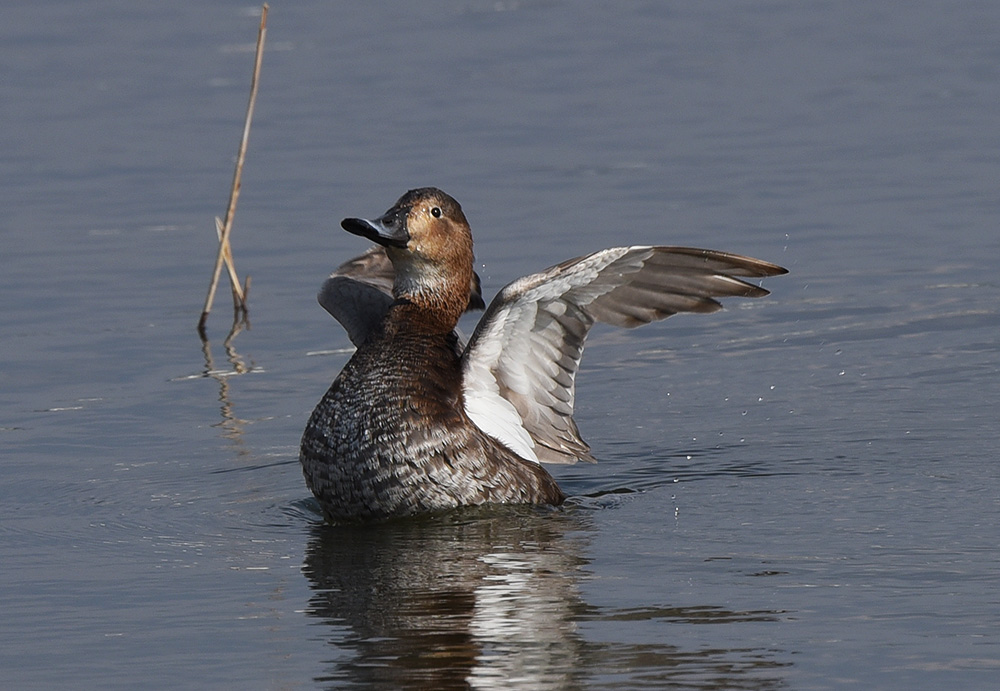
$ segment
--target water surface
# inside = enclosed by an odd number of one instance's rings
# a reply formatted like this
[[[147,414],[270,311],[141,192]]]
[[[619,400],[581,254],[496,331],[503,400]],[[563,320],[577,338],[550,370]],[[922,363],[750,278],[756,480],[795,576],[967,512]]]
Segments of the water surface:
[[[228,343],[228,297],[221,291],[204,350],[194,331],[214,256],[212,217],[224,212],[247,94],[258,8],[231,2],[154,4],[11,2],[0,35],[4,63],[0,251],[0,593],[0,680],[5,688],[746,688],[985,688],[1000,671],[1000,602],[996,587],[1000,519],[997,174],[1000,159],[1000,7],[987,2],[761,3],[560,2],[272,3],[261,88],[234,233],[237,269],[252,275],[250,328]],[[577,421],[601,463],[554,470],[572,500],[562,510],[477,510],[362,529],[323,526],[297,468],[297,441],[310,411],[350,353],[347,337],[313,300],[323,276],[365,244],[337,228],[341,217],[378,214],[407,188],[437,184],[461,201],[475,231],[478,269],[490,296],[511,279],[589,250],[628,242],[694,245],[750,254],[788,266],[790,275],[766,281],[773,296],[632,331],[594,330],[579,376]]]

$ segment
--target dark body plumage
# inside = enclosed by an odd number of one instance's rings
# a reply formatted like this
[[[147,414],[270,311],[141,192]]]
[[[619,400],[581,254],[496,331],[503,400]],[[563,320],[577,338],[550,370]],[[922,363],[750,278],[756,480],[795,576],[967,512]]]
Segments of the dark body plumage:
[[[443,332],[421,319],[420,310],[404,302],[393,304],[381,325],[355,353],[315,409],[303,435],[300,456],[308,486],[319,499],[326,517],[336,522],[383,518],[488,503],[560,504],[565,497],[550,474],[539,465],[524,460],[486,436],[467,416],[463,407],[458,337],[453,330]]]

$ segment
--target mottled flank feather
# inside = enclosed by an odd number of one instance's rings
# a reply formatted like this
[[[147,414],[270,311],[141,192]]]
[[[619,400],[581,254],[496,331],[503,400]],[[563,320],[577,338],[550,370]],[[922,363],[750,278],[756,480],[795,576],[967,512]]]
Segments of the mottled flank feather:
[[[468,420],[461,407],[461,372],[454,334],[422,333],[409,329],[411,319],[420,319],[411,305],[393,306],[384,323],[346,365],[312,415],[303,437],[301,455],[307,481],[331,520],[342,521],[377,518],[450,509],[460,505],[491,503],[561,503],[563,496],[552,477],[538,465],[525,461],[495,442]]]

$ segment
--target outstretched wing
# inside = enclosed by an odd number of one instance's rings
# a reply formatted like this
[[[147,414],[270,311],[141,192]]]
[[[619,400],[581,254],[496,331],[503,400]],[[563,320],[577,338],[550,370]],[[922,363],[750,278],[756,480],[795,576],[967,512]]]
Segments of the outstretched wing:
[[[757,278],[786,273],[780,266],[743,256],[695,248],[635,246],[607,249],[565,262],[540,273],[521,278],[506,286],[490,304],[463,354],[463,383],[466,412],[478,427],[526,459],[550,463],[571,463],[594,460],[572,417],[574,406],[574,383],[587,333],[595,321],[631,328],[681,312],[712,312],[722,308],[716,298],[733,296],[762,297],[769,292],[736,277]]]
[[[393,301],[392,290],[395,277],[395,271],[383,247],[375,245],[361,255],[342,264],[324,282],[317,296],[320,305],[344,327],[354,346],[360,346],[383,319]],[[486,307],[481,295],[479,276],[474,273],[470,290],[469,310]]]

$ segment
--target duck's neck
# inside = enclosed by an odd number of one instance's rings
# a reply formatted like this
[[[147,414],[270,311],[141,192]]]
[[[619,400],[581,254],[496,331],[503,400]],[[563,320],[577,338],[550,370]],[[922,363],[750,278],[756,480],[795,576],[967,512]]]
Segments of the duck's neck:
[[[469,288],[472,277],[472,262],[464,262],[456,266],[417,265],[413,261],[396,264],[396,277],[392,293],[407,318],[417,324],[425,324],[438,331],[449,332],[454,329],[469,303]]]
[[[415,300],[408,296],[397,298],[390,308],[385,320],[387,328],[387,335],[391,337],[401,332],[426,335],[436,335],[447,336],[453,332],[459,319],[448,310],[442,310],[440,305],[433,303],[429,304],[423,301]]]

